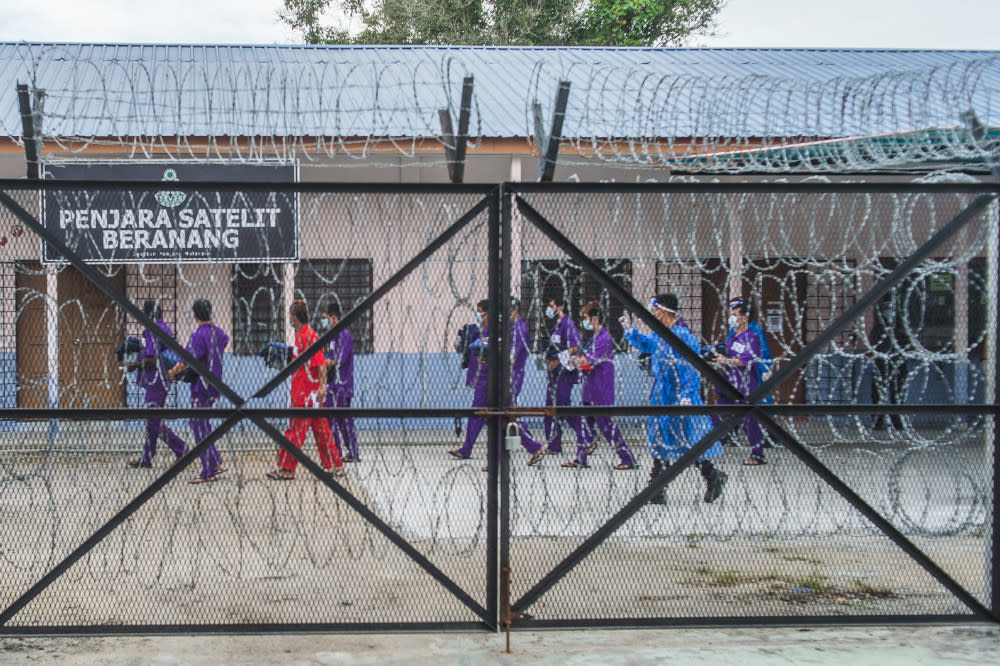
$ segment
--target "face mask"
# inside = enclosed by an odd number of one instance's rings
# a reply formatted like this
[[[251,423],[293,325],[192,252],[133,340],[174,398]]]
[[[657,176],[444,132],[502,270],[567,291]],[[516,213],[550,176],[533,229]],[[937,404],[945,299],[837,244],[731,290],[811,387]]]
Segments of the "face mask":
[[[582,323],[582,328],[587,331],[593,331],[593,326],[590,320],[584,320]]]
[[[550,307],[546,307],[545,314],[546,318],[551,319],[555,318],[556,314],[554,309]]]
[[[733,329],[737,328],[739,324],[739,320],[737,316],[731,314],[728,318],[729,327]]]
[[[482,314],[476,311],[475,316],[475,321],[477,325],[482,325],[484,319]]]
[[[317,324],[317,330],[324,331],[330,328],[329,322],[325,318],[319,320]]]

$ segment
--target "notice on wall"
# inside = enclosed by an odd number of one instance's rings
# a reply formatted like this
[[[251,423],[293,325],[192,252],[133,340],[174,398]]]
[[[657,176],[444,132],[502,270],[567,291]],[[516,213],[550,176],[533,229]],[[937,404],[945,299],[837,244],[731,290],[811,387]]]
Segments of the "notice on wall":
[[[46,164],[45,179],[107,181],[117,183],[115,188],[46,189],[42,194],[42,215],[44,228],[87,263],[191,263],[282,262],[297,261],[299,241],[297,193],[249,188],[245,190],[178,190],[142,188],[142,182],[282,183],[295,181],[295,168],[291,165],[219,165],[177,162],[166,164],[134,163],[90,164]],[[42,259],[46,264],[65,260],[54,244],[43,241]]]
[[[769,303],[766,312],[766,329],[774,335],[781,335],[783,324],[783,309],[780,303]]]

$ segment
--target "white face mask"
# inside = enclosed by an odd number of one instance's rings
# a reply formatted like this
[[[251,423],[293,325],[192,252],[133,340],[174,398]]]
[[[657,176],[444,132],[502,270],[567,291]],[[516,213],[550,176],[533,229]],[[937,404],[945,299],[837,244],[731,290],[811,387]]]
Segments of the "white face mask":
[[[730,328],[734,329],[738,328],[739,324],[739,318],[735,315],[731,314],[728,318],[728,323]]]
[[[479,312],[475,312],[475,321],[477,325],[482,325],[484,319],[483,315]]]
[[[587,331],[594,331],[593,326],[590,320],[584,320],[582,323],[582,328]]]
[[[546,318],[551,319],[555,318],[556,314],[555,310],[551,307],[547,307],[545,311],[545,314]]]

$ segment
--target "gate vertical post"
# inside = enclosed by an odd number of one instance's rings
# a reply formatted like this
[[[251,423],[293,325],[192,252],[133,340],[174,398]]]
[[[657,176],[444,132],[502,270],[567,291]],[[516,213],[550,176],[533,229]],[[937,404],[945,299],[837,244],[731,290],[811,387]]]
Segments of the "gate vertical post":
[[[502,351],[501,393],[506,407],[511,405],[510,358],[511,360],[510,312],[512,308],[511,296],[512,248],[512,207],[513,199],[506,187],[501,186],[498,195],[502,213],[501,220],[501,249],[500,284],[502,303],[499,309],[502,314],[507,330],[503,336]],[[501,626],[508,631],[508,652],[509,648],[510,609],[511,602],[510,589],[510,452],[504,447],[500,454],[500,535],[499,552],[502,584],[501,589],[502,599]],[[508,417],[501,421],[504,434],[506,431]]]
[[[993,413],[989,430],[992,459],[990,467],[992,472],[991,481],[992,498],[989,529],[991,538],[988,545],[990,549],[988,557],[989,567],[989,607],[995,620],[1000,621],[1000,533],[1000,452],[998,446],[1000,411],[1000,326],[998,322],[998,304],[1000,304],[1000,205],[990,214],[987,255],[988,259],[986,282],[992,289],[987,288],[987,293],[994,292],[994,298],[988,299],[987,322],[992,322],[991,338],[992,354],[988,351],[985,357],[988,365],[990,355],[992,355],[992,397],[987,391],[987,399],[992,398]],[[994,176],[1000,180],[1000,173],[994,169]]]
[[[502,439],[501,420],[498,414],[502,393],[499,389],[502,375],[500,348],[496,341],[507,337],[503,332],[503,326],[500,272],[504,263],[500,248],[500,229],[499,192],[495,190],[489,195],[488,220],[488,284],[489,310],[488,314],[489,340],[487,347],[488,380],[487,403],[490,414],[486,419],[488,438],[487,451],[488,459],[487,506],[487,598],[486,609],[494,631],[499,628],[499,607],[498,600],[499,578],[498,555],[498,464]]]

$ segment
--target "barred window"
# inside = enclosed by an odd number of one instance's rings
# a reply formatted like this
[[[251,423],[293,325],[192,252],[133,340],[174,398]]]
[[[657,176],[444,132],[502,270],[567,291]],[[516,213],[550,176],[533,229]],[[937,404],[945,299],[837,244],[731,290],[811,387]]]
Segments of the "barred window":
[[[373,292],[373,265],[370,259],[310,259],[301,261],[295,268],[295,298],[304,299],[309,308],[312,326],[315,330],[326,309],[327,305],[331,300],[339,305],[344,315]],[[356,353],[369,353],[373,351],[373,325],[372,314],[370,309],[349,327]]]
[[[257,354],[266,342],[284,340],[284,330],[285,308],[283,304],[283,263],[242,263],[233,265],[232,281],[233,291],[232,305],[233,321],[233,353],[238,354]]]

